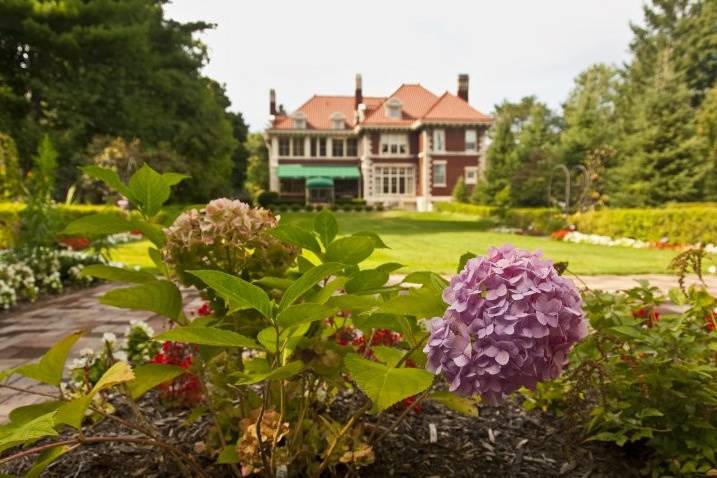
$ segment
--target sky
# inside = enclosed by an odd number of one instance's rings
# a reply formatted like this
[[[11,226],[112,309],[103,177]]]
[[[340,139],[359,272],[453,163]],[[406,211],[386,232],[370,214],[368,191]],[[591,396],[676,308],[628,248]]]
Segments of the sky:
[[[174,0],[165,7],[167,16],[179,21],[201,20],[216,24],[215,28],[202,34],[201,39],[208,45],[210,60],[203,73],[225,85],[233,110],[242,112],[252,131],[261,131],[269,120],[268,91],[276,88],[278,101],[291,113],[314,94],[353,95],[355,73],[362,73],[364,96],[388,96],[403,83],[419,83],[439,95],[448,90],[455,93],[458,73],[470,74],[470,103],[480,111],[490,113],[495,105],[506,99],[517,100],[526,95],[535,95],[554,109],[559,109],[578,74],[592,64],[599,62],[619,65],[629,59],[630,22],[642,23],[642,0],[356,0],[351,2],[343,0]]]

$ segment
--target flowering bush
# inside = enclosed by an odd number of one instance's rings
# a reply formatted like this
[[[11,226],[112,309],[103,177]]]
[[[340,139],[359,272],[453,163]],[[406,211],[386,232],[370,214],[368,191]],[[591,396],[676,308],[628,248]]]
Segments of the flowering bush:
[[[535,254],[505,246],[491,251],[488,256],[469,259],[461,273],[453,278],[442,296],[449,305],[445,315],[431,323],[431,336],[424,350],[428,355],[428,367],[432,372],[443,374],[450,383],[450,390],[469,396],[477,392],[487,401],[495,403],[522,387],[534,388],[538,382],[557,378],[565,364],[571,347],[585,336],[587,332],[578,291],[571,281],[558,275],[551,262]]]
[[[717,466],[717,382],[717,335],[713,330],[717,300],[700,287],[693,287],[685,291],[676,290],[669,293],[672,302],[689,307],[684,313],[658,314],[658,307],[666,300],[657,290],[644,283],[639,287],[615,294],[592,290],[584,295],[587,316],[594,331],[571,354],[568,368],[562,379],[538,385],[536,393],[527,394],[526,406],[553,410],[570,423],[583,424],[582,430],[590,440],[610,441],[620,446],[630,443],[646,450],[649,459],[643,471],[655,477],[713,473]]]
[[[174,405],[185,406],[191,407],[200,403],[203,397],[202,389],[198,377],[190,373],[185,373],[174,379],[159,385],[159,389],[164,400]],[[152,359],[152,363],[161,364],[174,365],[186,370],[189,370],[192,365],[195,355],[199,352],[197,346],[176,342],[167,341],[163,343],[161,349]]]

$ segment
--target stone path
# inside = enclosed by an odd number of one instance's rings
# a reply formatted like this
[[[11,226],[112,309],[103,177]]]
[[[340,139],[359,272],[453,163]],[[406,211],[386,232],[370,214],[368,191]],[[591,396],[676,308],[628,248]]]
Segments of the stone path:
[[[100,305],[98,298],[116,285],[107,284],[91,289],[80,290],[23,307],[16,311],[0,313],[0,371],[40,358],[53,343],[79,329],[89,330],[86,336],[80,339],[73,349],[71,357],[77,357],[80,350],[86,347],[97,348],[101,345],[103,333],[111,332],[121,339],[131,319],[143,319],[157,331],[163,330],[167,322],[165,318],[140,311],[133,311]],[[635,280],[646,280],[666,292],[677,285],[676,277],[665,275],[640,275],[636,276],[581,276],[581,280],[590,288],[612,291],[636,286]],[[5,388],[0,388],[0,423],[5,420],[9,411],[16,407],[47,400],[40,395],[30,396]],[[43,393],[51,393],[55,391],[50,387],[39,385],[28,379],[15,376],[6,383],[11,386]],[[195,292],[185,291],[185,312],[189,315],[195,312],[202,303]],[[717,277],[712,276],[707,279],[708,287],[713,295],[717,295]],[[695,277],[689,279],[690,284],[696,282]]]

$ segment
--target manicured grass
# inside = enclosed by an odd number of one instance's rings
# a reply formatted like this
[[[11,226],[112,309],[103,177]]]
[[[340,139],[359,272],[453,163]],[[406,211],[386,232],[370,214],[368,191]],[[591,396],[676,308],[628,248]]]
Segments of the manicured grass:
[[[445,213],[422,213],[399,211],[391,211],[380,213],[351,213],[337,212],[341,234],[349,234],[361,231],[373,231],[379,234],[390,249],[377,250],[365,264],[369,266],[385,262],[398,262],[407,266],[399,272],[419,270],[429,270],[441,273],[454,273],[460,255],[468,251],[478,254],[485,254],[490,247],[508,244],[532,250],[540,249],[549,258],[555,261],[568,261],[570,270],[578,274],[614,274],[623,275],[645,273],[666,273],[668,265],[675,253],[670,251],[564,243],[541,237],[534,237],[486,231],[483,225],[470,216]],[[147,242],[119,245],[112,258],[134,265],[147,266],[152,265],[146,256]],[[294,223],[304,227],[311,227],[314,215],[310,213],[282,213],[282,222]]]

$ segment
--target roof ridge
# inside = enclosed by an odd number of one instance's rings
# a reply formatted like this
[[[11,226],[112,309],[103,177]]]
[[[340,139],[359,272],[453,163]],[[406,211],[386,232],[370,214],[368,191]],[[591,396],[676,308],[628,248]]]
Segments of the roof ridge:
[[[423,115],[422,118],[423,118],[427,117],[434,108],[442,101],[444,97],[449,94],[448,90],[446,90],[441,96],[437,97],[436,101],[434,101],[434,102]]]

